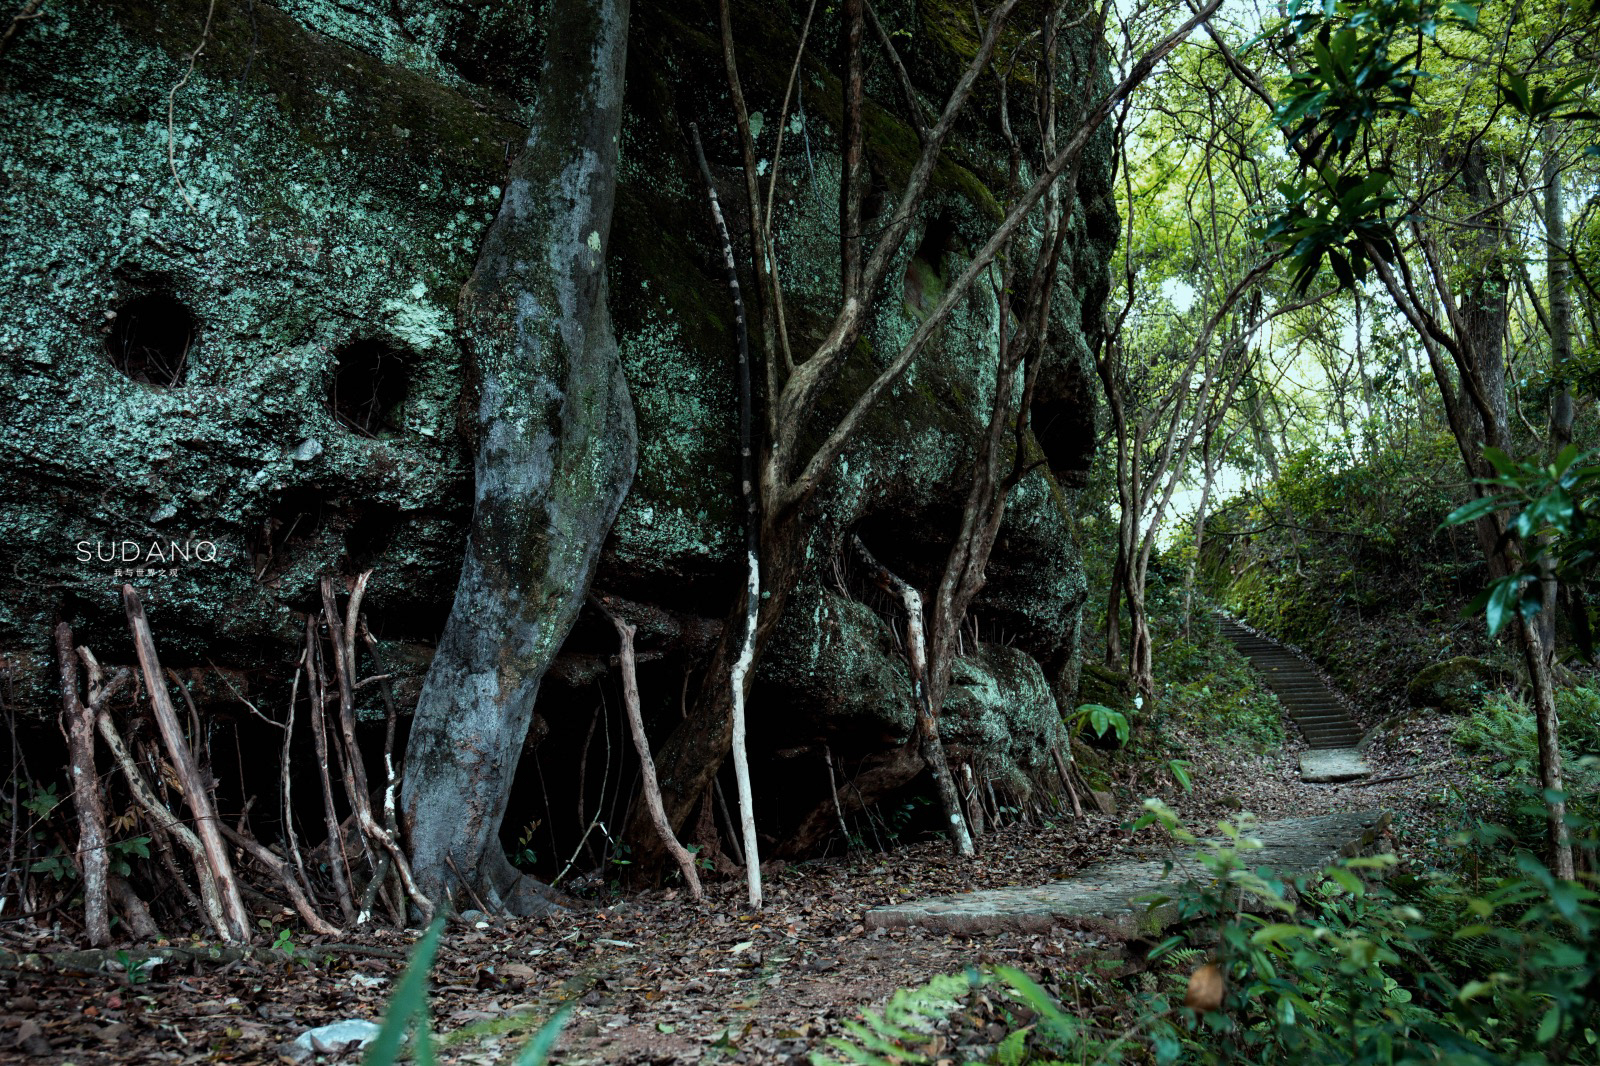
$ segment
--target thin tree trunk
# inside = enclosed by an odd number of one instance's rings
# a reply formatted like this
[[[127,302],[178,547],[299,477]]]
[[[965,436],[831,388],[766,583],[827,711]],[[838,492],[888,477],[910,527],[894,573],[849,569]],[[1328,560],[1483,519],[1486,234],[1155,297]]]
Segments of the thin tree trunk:
[[[1183,634],[1186,640],[1190,638],[1195,584],[1203,546],[1209,499],[1216,471],[1212,458],[1211,434],[1209,429],[1202,444],[1202,489],[1197,503],[1193,527],[1193,555],[1186,566],[1183,599]]]
[[[64,731],[68,742],[69,764],[73,801],[79,827],[76,855],[83,882],[85,924],[91,946],[102,947],[110,943],[108,896],[108,834],[95,759],[93,719],[99,707],[93,704],[85,704],[78,692],[78,661],[69,624],[62,622],[55,629],[55,643],[58,656],[63,700]]]
[[[855,537],[852,542],[861,559],[874,573],[876,580],[899,597],[907,617],[906,647],[915,708],[919,751],[933,778],[954,849],[960,856],[969,857],[975,854],[971,833],[963,816],[959,797],[948,764],[939,730],[939,721],[930,697],[927,641],[924,624],[922,599],[918,591],[879,563],[859,538]]]
[[[761,596],[760,527],[755,479],[752,381],[747,319],[730,235],[724,220],[711,171],[705,157],[696,125],[690,128],[696,158],[707,189],[713,221],[721,241],[725,269],[735,314],[739,416],[740,496],[744,509],[747,575],[741,645],[729,677],[731,732],[730,743],[740,807],[749,903],[756,910],[763,905],[758,842],[755,829],[746,737],[745,696],[755,656]]]
[[[1542,644],[1538,626],[1531,620],[1518,618],[1525,665],[1529,672],[1536,718],[1540,784],[1545,794],[1547,813],[1547,831],[1552,856],[1551,869],[1560,879],[1573,880],[1575,872],[1571,843],[1565,820],[1566,806],[1563,798],[1551,798],[1564,794],[1562,758],[1559,746],[1559,723],[1554,697],[1554,683],[1549,652]]]
[[[1545,184],[1544,209],[1547,249],[1547,281],[1551,346],[1551,391],[1547,459],[1552,462],[1572,443],[1575,410],[1569,377],[1572,356],[1571,305],[1567,243],[1556,125],[1550,122],[1541,131],[1543,154],[1542,173]],[[1541,642],[1548,654],[1555,650],[1555,627],[1560,589],[1551,567],[1547,561],[1542,568],[1541,581],[1543,608],[1539,616]]]
[[[548,48],[525,149],[514,162],[503,199],[462,296],[459,323],[472,374],[471,407],[476,442],[474,511],[455,601],[418,701],[406,754],[400,804],[419,885],[435,901],[453,898],[458,877],[445,860],[450,857],[486,900],[513,913],[537,913],[549,908],[544,886],[521,874],[507,860],[498,835],[540,684],[585,600],[601,548],[636,470],[636,428],[607,303],[606,262],[616,185],[629,14],[629,0],[553,0],[547,16]]]

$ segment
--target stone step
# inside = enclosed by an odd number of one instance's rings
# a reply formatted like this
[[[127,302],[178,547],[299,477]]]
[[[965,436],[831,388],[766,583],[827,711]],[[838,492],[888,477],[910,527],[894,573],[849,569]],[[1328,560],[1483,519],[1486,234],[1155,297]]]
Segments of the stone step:
[[[1300,765],[1302,780],[1311,783],[1328,783],[1360,779],[1370,775],[1370,768],[1354,748],[1336,748],[1306,752],[1301,756]]]

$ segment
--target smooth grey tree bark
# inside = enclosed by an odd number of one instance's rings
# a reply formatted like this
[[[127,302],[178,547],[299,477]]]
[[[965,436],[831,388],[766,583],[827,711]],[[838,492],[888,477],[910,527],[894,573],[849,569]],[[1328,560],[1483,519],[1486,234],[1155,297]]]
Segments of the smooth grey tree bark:
[[[420,696],[406,754],[401,808],[417,879],[430,898],[442,904],[460,896],[457,870],[489,905],[525,915],[547,908],[541,884],[520,874],[506,859],[498,834],[540,683],[585,600],[601,548],[636,470],[636,427],[608,308],[605,267],[616,184],[630,0],[552,0],[548,15],[549,45],[525,149],[513,164],[502,204],[462,295],[458,318],[470,372],[467,397],[476,434],[474,515],[453,607]]]

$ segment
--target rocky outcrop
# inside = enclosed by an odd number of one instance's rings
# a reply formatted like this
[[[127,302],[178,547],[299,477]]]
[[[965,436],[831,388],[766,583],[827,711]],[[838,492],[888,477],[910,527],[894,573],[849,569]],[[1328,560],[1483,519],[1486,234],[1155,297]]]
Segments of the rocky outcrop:
[[[1490,664],[1472,657],[1461,656],[1423,667],[1407,685],[1407,697],[1413,708],[1435,707],[1449,714],[1466,715],[1476,710],[1496,679],[1496,672]]]
[[[366,609],[403,707],[414,700],[458,577],[471,491],[455,306],[503,187],[543,45],[535,3],[244,1],[204,0],[48,3],[0,59],[8,121],[0,140],[0,233],[11,283],[0,289],[0,407],[5,423],[0,529],[11,559],[0,581],[0,646],[11,705],[43,712],[55,705],[47,632],[63,618],[109,662],[129,658],[115,588],[126,573],[144,590],[165,660],[194,677],[207,714],[232,716],[236,690],[268,708],[281,705],[318,577],[374,568]],[[611,303],[640,433],[639,472],[601,558],[596,586],[640,606],[639,648],[648,719],[662,730],[676,720],[684,678],[708,647],[741,579],[734,473],[732,314],[681,130],[699,121],[725,198],[736,210],[741,190],[711,5],[636,5],[610,262]],[[769,749],[822,739],[855,756],[905,740],[911,708],[893,613],[841,573],[844,537],[857,530],[884,564],[927,589],[953,532],[970,443],[992,387],[996,309],[992,294],[976,293],[873,417],[821,496],[807,590],[795,596],[752,703],[754,742]],[[1020,782],[1043,770],[1058,698],[1071,686],[1084,581],[1070,535],[1071,491],[1088,469],[1094,413],[1084,323],[1097,323],[1115,225],[1104,146],[1087,160],[1031,448],[1040,463],[1016,491],[951,693],[952,738]],[[820,328],[836,287],[837,79],[823,62],[807,59],[784,143],[777,234],[792,323],[801,339]],[[842,398],[917,321],[925,302],[993,223],[1004,157],[986,120],[973,119],[941,168],[926,218],[839,389]],[[606,690],[611,628],[586,617],[573,632],[537,707],[566,775]],[[798,16],[736,4],[749,107],[768,116],[756,148],[770,161]],[[969,32],[932,5],[899,13],[919,88],[939,99]],[[881,189],[904,177],[917,140],[891,113],[899,91],[881,64],[869,86],[869,164]]]

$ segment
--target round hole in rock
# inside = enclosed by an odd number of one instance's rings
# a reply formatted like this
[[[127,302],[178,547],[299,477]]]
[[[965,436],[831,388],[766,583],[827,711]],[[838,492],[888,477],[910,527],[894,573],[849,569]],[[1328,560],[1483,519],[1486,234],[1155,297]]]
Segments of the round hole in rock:
[[[197,319],[187,306],[166,292],[151,292],[131,298],[117,309],[106,338],[107,351],[114,366],[132,380],[169,388],[183,384],[197,331]]]
[[[410,366],[409,353],[388,341],[368,339],[353,342],[336,351],[328,398],[330,410],[342,426],[371,437],[400,428],[396,416],[406,397]]]

